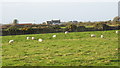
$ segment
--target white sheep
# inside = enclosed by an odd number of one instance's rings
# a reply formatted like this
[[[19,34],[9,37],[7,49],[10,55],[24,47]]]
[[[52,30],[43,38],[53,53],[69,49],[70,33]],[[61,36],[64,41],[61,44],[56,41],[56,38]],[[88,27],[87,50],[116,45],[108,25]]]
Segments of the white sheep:
[[[65,34],[69,33],[67,32],[69,31],[65,31]]]
[[[32,40],[36,39],[34,38],[36,37],[32,37]]]
[[[96,37],[96,35],[95,34],[91,34],[91,37]]]
[[[104,35],[101,35],[101,38],[104,38]]]
[[[13,43],[14,41],[15,40],[10,40],[9,43]]]
[[[120,33],[118,32],[120,31],[116,31],[116,34]]]
[[[57,37],[55,36],[57,35],[53,35],[53,38]]]
[[[42,42],[44,40],[42,39],[38,39],[39,42]]]
[[[25,38],[28,40],[31,38],[29,37]]]

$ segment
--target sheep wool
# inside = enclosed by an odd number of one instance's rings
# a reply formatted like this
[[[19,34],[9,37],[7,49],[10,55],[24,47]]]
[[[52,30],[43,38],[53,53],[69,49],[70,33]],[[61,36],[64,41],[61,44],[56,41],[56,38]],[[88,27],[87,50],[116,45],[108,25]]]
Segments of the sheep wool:
[[[69,33],[67,32],[69,31],[65,31],[65,34]]]
[[[116,34],[120,33],[118,32],[120,31],[116,31]]]
[[[57,35],[53,35],[53,38],[57,37],[55,36]]]
[[[96,35],[95,34],[91,34],[91,37],[96,37]]]
[[[31,38],[29,37],[25,38],[28,40]]]
[[[36,39],[34,38],[36,37],[32,37],[32,40]]]
[[[101,34],[101,38],[104,38],[103,34],[102,36]]]
[[[15,40],[10,40],[9,43],[13,43],[14,41]]]
[[[42,42],[44,40],[42,39],[38,39],[39,42]]]

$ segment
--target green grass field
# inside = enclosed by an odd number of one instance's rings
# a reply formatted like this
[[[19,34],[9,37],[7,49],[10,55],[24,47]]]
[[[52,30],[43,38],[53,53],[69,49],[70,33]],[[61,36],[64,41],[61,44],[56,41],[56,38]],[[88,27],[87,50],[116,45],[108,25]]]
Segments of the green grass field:
[[[64,33],[57,33],[39,34],[22,35],[6,36],[2,36],[2,66],[118,66],[118,61],[119,63],[118,56],[118,34],[116,34],[114,30],[110,31],[102,31],[84,32],[72,32],[68,34],[65,35]],[[37,39],[35,40],[26,40],[26,36],[27,38],[28,36],[32,37],[33,36]],[[12,39],[14,40],[14,43],[10,44],[7,42]],[[36,40],[40,38],[41,38],[45,41],[41,42],[39,42]],[[91,34],[96,34],[96,37],[90,37]],[[56,38],[52,38],[52,34],[53,36],[54,34],[58,36]],[[104,38],[100,38],[101,33],[102,34],[106,37]]]

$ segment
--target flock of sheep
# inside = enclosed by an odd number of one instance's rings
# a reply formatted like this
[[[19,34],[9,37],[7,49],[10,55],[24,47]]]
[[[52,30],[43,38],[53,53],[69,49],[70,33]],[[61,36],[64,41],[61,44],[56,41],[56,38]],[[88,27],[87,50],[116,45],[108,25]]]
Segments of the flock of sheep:
[[[33,39],[31,40],[35,40],[35,37],[30,37],[32,38],[28,37],[26,39],[28,40]],[[9,40],[9,43],[13,43],[15,41],[13,40]],[[96,35],[95,34],[91,34],[91,37],[96,37]],[[38,39],[39,42],[42,42],[44,40],[42,39]],[[65,30],[65,34],[68,34],[70,32],[66,31]],[[57,36],[55,35],[51,36],[54,38]],[[101,35],[101,38],[104,38],[104,35]],[[116,34],[120,33],[118,32],[120,31],[116,31]]]

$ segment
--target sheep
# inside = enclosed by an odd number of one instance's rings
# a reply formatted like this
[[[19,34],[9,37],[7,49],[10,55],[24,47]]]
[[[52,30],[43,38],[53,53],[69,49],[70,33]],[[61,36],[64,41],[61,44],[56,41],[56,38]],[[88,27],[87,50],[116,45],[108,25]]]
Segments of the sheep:
[[[101,38],[104,38],[103,34],[102,36],[101,34]]]
[[[67,32],[69,31],[65,31],[65,34],[69,33]]]
[[[57,37],[55,36],[57,35],[53,35],[53,38]]]
[[[116,31],[116,34],[120,33],[118,32],[120,31]]]
[[[91,34],[91,37],[96,37],[96,35],[95,34]]]
[[[27,37],[27,40],[31,39],[29,38],[31,37]]]
[[[32,37],[32,40],[36,39],[34,38],[36,37]]]
[[[15,40],[10,40],[9,43],[13,43],[14,41]]]
[[[42,42],[44,40],[42,39],[38,39],[39,42]]]

